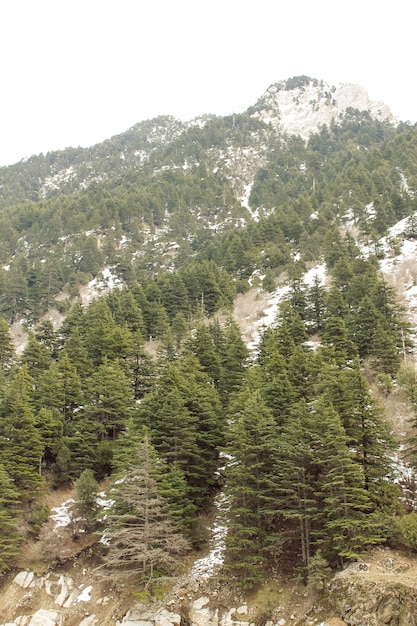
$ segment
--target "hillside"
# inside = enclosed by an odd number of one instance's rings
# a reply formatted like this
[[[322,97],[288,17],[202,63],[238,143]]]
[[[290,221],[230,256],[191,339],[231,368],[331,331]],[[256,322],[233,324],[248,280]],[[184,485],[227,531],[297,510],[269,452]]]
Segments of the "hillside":
[[[349,626],[363,622],[400,624],[414,610],[408,582],[383,566],[390,559],[415,567],[415,440],[417,393],[414,357],[416,332],[417,128],[393,119],[387,105],[371,102],[363,89],[355,85],[330,86],[302,75],[272,85],[248,111],[227,117],[206,116],[186,123],[167,117],[143,122],[97,146],[35,156],[0,171],[0,502],[3,623],[21,625],[153,624],[335,624],[342,617]],[[357,610],[351,611],[344,599],[361,587]],[[377,605],[369,600],[377,583]],[[408,598],[400,612],[397,598]],[[373,562],[372,570],[356,566]]]

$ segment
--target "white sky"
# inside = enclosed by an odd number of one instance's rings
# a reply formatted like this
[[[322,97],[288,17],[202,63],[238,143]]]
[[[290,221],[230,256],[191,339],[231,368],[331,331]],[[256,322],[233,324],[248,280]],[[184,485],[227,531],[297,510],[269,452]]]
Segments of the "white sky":
[[[417,10],[414,0],[379,1],[373,0],[352,0],[340,2],[333,0],[208,0],[0,0],[0,58],[2,63],[0,110],[0,165],[12,163],[30,155],[71,146],[88,146],[122,132],[137,122],[165,113],[187,120],[204,113],[223,115],[243,111],[255,102],[273,82],[303,74],[334,84],[355,82],[366,88],[371,98],[387,102],[396,117],[417,122],[416,20]]]

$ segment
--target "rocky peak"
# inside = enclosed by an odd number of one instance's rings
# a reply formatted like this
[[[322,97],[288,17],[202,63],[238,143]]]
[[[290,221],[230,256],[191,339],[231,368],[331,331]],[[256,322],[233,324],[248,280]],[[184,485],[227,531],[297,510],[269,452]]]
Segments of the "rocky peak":
[[[273,126],[291,134],[298,134],[306,140],[323,125],[330,125],[332,121],[343,118],[349,108],[368,111],[372,118],[382,121],[394,122],[394,118],[388,106],[381,102],[372,101],[364,88],[355,84],[341,84],[337,87],[328,85],[322,81],[305,77],[299,77],[285,81],[281,81],[270,86],[256,104],[249,112],[253,116]]]

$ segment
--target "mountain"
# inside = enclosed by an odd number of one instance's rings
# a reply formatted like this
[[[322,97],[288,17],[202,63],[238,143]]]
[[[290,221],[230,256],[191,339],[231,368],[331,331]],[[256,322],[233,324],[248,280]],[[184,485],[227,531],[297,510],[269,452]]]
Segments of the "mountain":
[[[136,599],[143,601],[123,622],[175,623],[201,623],[221,615],[222,623],[274,623],[302,622],[314,604],[316,624],[338,607],[338,615],[354,625],[367,612],[353,615],[337,593],[351,594],[337,572],[362,559],[384,567],[394,553],[416,550],[415,439],[417,396],[414,357],[415,242],[417,235],[417,127],[394,120],[385,104],[370,102],[364,90],[354,85],[330,86],[302,75],[273,84],[249,110],[225,117],[210,116],[183,123],[169,116],[139,123],[123,134],[88,149],[74,148],[34,157],[0,170],[0,520],[5,531],[0,538],[0,569],[11,570],[3,598],[5,620],[48,619],[54,624],[68,618],[76,625],[121,620]],[[389,594],[389,582],[378,587],[378,606],[362,600],[374,615],[384,603],[384,623],[400,610]],[[294,592],[291,577],[300,573],[296,608],[278,598]],[[412,611],[408,577],[403,580],[407,601],[404,611]],[[86,617],[84,607],[93,593],[95,609]],[[360,567],[354,570],[356,586],[365,585]],[[261,597],[274,588],[274,607]],[[166,581],[180,574],[177,587]],[[155,605],[162,596],[169,604]]]
[[[172,117],[166,116],[138,123],[124,133],[88,149],[74,148],[32,157],[15,165],[1,168],[2,189],[1,198],[7,203],[8,189],[16,175],[22,177],[23,189],[14,201],[20,197],[39,199],[86,188],[90,184],[102,181],[149,160],[152,154],[159,149],[167,146],[182,134],[195,128],[201,129],[208,124],[217,126],[219,122],[215,116],[206,115],[188,122],[182,122]],[[369,112],[372,118],[381,121],[394,122],[388,105],[370,101],[366,91],[357,85],[346,84],[335,87],[303,76],[273,84],[244,115],[263,121],[274,129],[301,136],[304,140],[308,140],[310,134],[319,130],[321,125],[329,125],[334,121],[341,120],[349,109]],[[255,136],[251,139],[257,144]],[[15,185],[13,193],[18,192]]]
[[[37,320],[64,290],[74,295],[79,285],[107,266],[124,282],[130,276],[176,267],[196,254],[211,257],[207,251],[213,242],[228,249],[232,238],[242,238],[245,227],[263,216],[266,220],[278,204],[286,207],[278,221],[286,243],[279,244],[281,266],[309,238],[309,252],[304,254],[306,261],[320,256],[311,252],[311,240],[320,239],[321,224],[344,219],[353,209],[357,223],[364,222],[373,239],[380,238],[385,229],[412,212],[416,175],[414,162],[414,127],[394,123],[387,107],[370,102],[365,92],[356,86],[331,87],[304,76],[272,85],[256,104],[243,113],[223,118],[210,116],[184,124],[168,116],[137,124],[125,133],[88,149],[72,149],[41,155],[0,170],[0,260],[4,268],[0,281],[6,285],[16,270],[24,294],[9,293],[0,309],[11,322],[23,315]],[[228,268],[245,278],[272,261],[258,248],[251,251],[250,258],[231,259],[234,253],[223,249],[221,256],[229,259]],[[371,221],[365,214],[365,208],[375,202],[383,205]],[[337,189],[331,188],[337,176],[340,180]],[[21,258],[29,265],[22,269]]]

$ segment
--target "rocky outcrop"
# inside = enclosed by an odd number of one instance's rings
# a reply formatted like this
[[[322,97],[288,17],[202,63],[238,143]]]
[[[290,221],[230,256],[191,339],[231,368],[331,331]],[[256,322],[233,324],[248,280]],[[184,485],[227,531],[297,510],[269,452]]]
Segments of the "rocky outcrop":
[[[32,571],[22,571],[4,581],[0,594],[0,626],[142,626],[306,626],[417,626],[417,562],[414,558],[381,547],[369,555],[369,561],[353,563],[343,571],[335,575],[320,596],[293,580],[282,577],[274,578],[248,597],[240,594],[232,583],[217,575],[206,577],[189,573],[178,579],[163,601],[132,604],[134,588],[116,588],[110,583],[93,579],[93,570],[88,567],[77,567],[75,562],[68,565],[66,570],[51,572],[39,577]]]
[[[365,579],[355,580],[347,578],[337,578],[330,584],[329,593],[334,611],[350,626],[384,626],[388,624],[392,626],[412,626],[416,625],[417,609],[417,588],[410,587],[400,582],[385,582]]]
[[[179,613],[170,611],[160,606],[137,605],[131,609],[122,621],[117,622],[117,626],[233,626],[256,626],[255,615],[251,612],[246,604],[228,609],[219,608],[213,598],[202,596],[184,605]],[[280,618],[274,621],[266,621],[264,626],[285,626],[288,621],[284,618]]]
[[[169,610],[162,605],[148,605],[138,604],[130,610],[122,620],[116,622],[116,626],[180,626],[182,622],[181,615],[173,612]]]
[[[328,585],[328,602],[334,612],[349,626],[384,626],[388,624],[392,626],[415,626],[417,622],[417,598],[416,565],[414,559],[383,549],[377,549],[374,553],[372,563],[361,562],[353,563],[343,571],[337,574]]]
[[[16,575],[2,591],[0,599],[0,619],[4,618],[8,621],[0,623],[0,626],[61,626],[67,617],[71,617],[77,626],[101,626],[99,617],[91,610],[95,605],[99,610],[109,602],[109,598],[97,597],[92,601],[91,595],[93,587],[84,583],[76,583],[72,577],[62,573],[49,573],[44,576],[37,576],[34,572],[23,570]]]
[[[328,125],[344,116],[347,109],[351,108],[369,112],[374,119],[393,122],[394,118],[388,106],[381,102],[375,102],[370,99],[366,90],[357,84],[342,84],[336,87],[327,85],[321,82],[311,79],[305,84],[287,90],[282,83],[271,85],[254,107],[256,111],[252,115],[275,127],[279,127],[286,132],[292,134],[298,134],[307,141],[312,132],[317,132],[322,125]]]

